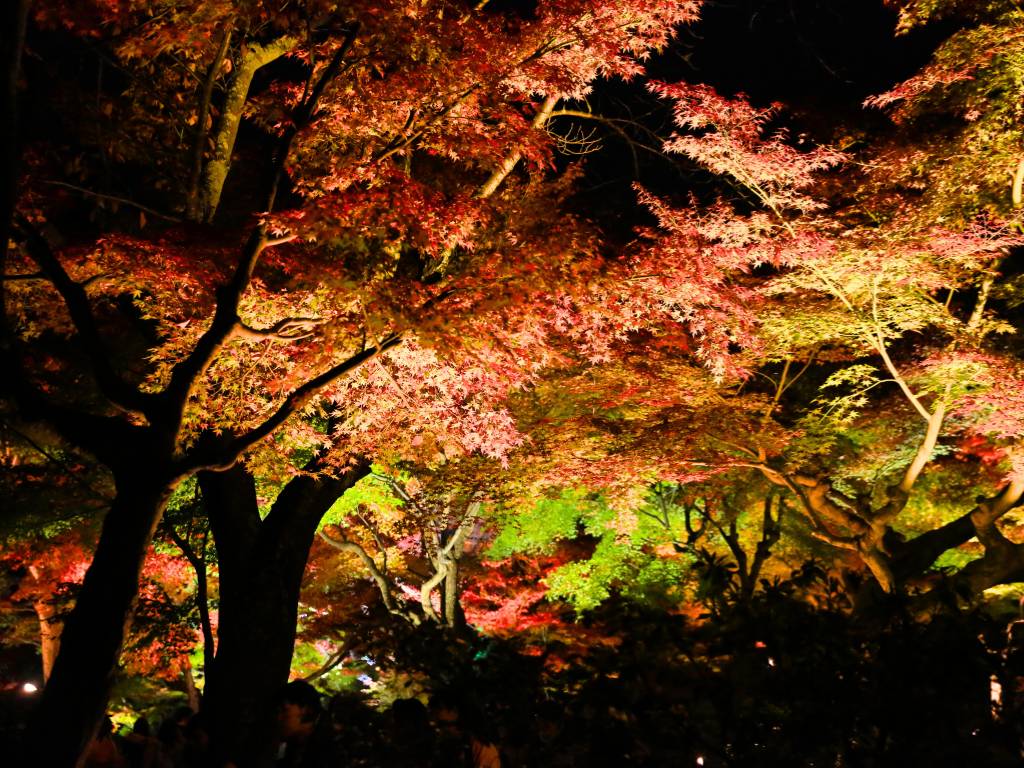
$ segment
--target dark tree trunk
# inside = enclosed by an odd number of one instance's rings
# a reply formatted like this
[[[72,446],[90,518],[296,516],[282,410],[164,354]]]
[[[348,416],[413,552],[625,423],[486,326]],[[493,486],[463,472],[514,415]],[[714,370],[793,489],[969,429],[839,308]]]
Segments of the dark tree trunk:
[[[976,531],[968,513],[938,528],[927,532],[908,541],[895,540],[890,543],[886,542],[893,555],[892,567],[894,574],[900,583],[921,575],[926,572],[941,554],[966,542],[976,535]]]
[[[266,519],[260,521],[253,479],[240,466],[221,473],[200,473],[200,481],[217,548],[220,572],[220,600],[217,653],[213,669],[208,672],[203,711],[210,717],[217,760],[232,760],[244,768],[269,765],[272,759],[273,697],[288,679],[296,631],[299,592],[308,556],[320,520],[338,497],[369,472],[369,464],[352,467],[341,480],[303,475],[291,480],[279,495]]]
[[[65,768],[81,764],[83,753],[105,712],[111,685],[136,599],[140,574],[152,537],[174,485],[157,479],[141,470],[117,478],[117,495],[105,520],[98,545],[73,609],[65,621],[61,639],[61,648],[30,728],[28,744],[32,750],[32,765]]]
[[[5,273],[7,249],[16,202],[19,173],[20,149],[18,130],[18,84],[25,39],[30,0],[8,0],[0,11],[0,66],[2,70],[3,84],[0,93],[0,274]],[[8,345],[5,292],[4,285],[0,285],[0,344]]]

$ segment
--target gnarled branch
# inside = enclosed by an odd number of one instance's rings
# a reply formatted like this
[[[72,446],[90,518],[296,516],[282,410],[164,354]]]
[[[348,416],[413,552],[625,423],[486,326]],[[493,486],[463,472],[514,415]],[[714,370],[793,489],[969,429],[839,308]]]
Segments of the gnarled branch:
[[[358,543],[345,538],[336,538],[327,534],[322,528],[319,532],[320,538],[339,551],[354,554],[359,558],[377,585],[386,609],[392,614],[398,616],[417,627],[421,622],[421,618],[414,613],[400,607],[394,600],[394,586],[388,577],[377,565],[373,557]]]

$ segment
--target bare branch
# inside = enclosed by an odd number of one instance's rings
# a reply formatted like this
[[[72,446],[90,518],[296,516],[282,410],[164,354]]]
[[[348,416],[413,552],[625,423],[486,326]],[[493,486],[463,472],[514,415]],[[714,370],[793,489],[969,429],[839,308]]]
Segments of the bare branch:
[[[276,162],[266,207],[267,212],[273,209],[277,193],[294,137],[312,121],[318,103],[326,88],[342,71],[344,62],[354,43],[360,28],[360,22],[355,22],[349,27],[341,44],[315,84],[309,89],[308,94],[292,114],[292,125],[282,138],[281,145]],[[310,82],[307,78],[307,89]]]
[[[200,218],[201,210],[199,188],[202,171],[202,162],[205,146],[209,133],[207,121],[215,83],[224,61],[234,28],[235,15],[231,15],[227,19],[216,51],[204,78],[198,106],[196,132],[193,141],[191,156],[192,165],[186,202],[186,210],[189,219],[194,221]]]
[[[208,596],[208,586],[205,557],[200,557],[186,538],[179,535],[173,524],[165,521],[164,530],[181,551],[192,566],[196,574],[197,582],[196,601],[204,643],[204,665],[207,670],[212,669],[215,655],[215,641],[209,609]]]
[[[522,157],[522,152],[514,151],[505,158],[496,170],[492,174],[477,193],[477,197],[481,199],[488,198],[494,193],[504,180],[511,172]],[[531,122],[531,126],[535,129],[539,129],[543,127],[550,117],[559,99],[554,96],[548,96],[543,103]]]
[[[467,99],[470,95],[481,87],[481,83],[473,83],[456,96],[453,100],[443,105],[420,127],[410,134],[395,137],[373,157],[373,162],[378,163],[411,146],[431,128],[442,120],[453,110]]]
[[[930,460],[942,428],[947,407],[947,403],[951,390],[951,383],[946,385],[945,391],[930,417],[925,435],[911,463],[908,467],[899,485],[899,491],[904,494],[909,494],[913,486],[927,462]]]
[[[1013,477],[998,495],[991,499],[980,500],[975,508],[971,513],[971,519],[980,540],[987,546],[986,538],[991,538],[994,543],[999,543],[995,535],[999,533],[995,525],[1000,518],[1012,509],[1020,504],[1024,491],[1024,478],[1018,474]]]
[[[285,36],[264,44],[252,44],[245,48],[236,64],[231,82],[228,88],[219,123],[214,138],[214,153],[204,170],[202,187],[201,216],[208,222],[212,220],[217,210],[226,178],[230,169],[233,150],[244,107],[253,77],[258,69],[282,56],[298,43],[295,37]]]
[[[832,501],[829,497],[832,488],[827,482],[804,476],[791,476],[764,463],[747,465],[759,470],[770,482],[787,488],[796,496],[808,518],[812,523],[819,538],[846,549],[857,549],[858,535],[869,533],[870,527],[862,518]],[[835,533],[826,525],[826,519],[855,533],[851,536],[843,536]]]
[[[441,623],[441,620],[434,609],[431,600],[432,591],[444,580],[448,572],[448,564],[446,559],[442,558],[436,558],[436,569],[434,574],[422,584],[420,591],[420,602],[424,615],[437,623]]]
[[[777,502],[777,511],[774,518],[771,511],[773,497],[769,495],[764,502],[762,521],[762,535],[756,546],[753,559],[747,575],[749,593],[752,593],[764,564],[770,556],[772,547],[777,543],[781,536],[781,523],[785,508],[785,501],[780,493]]]
[[[881,357],[886,368],[907,399],[913,406],[926,422],[930,422],[932,414],[926,409],[917,396],[913,392],[892,360],[888,353],[882,325],[878,313],[877,279],[872,282],[871,294],[872,300],[872,317],[874,325],[874,336],[873,345]]]

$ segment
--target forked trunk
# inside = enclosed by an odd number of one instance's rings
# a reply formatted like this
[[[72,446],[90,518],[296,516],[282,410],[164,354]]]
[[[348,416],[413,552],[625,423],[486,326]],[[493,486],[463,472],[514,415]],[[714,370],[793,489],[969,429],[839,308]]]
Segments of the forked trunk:
[[[218,553],[220,580],[220,599],[217,653],[213,669],[208,672],[202,711],[210,717],[217,761],[231,760],[247,768],[272,765],[273,697],[288,680],[296,631],[299,594],[306,563],[320,520],[337,498],[369,471],[368,466],[354,468],[341,480],[302,475],[287,483],[265,520],[260,520],[253,480],[240,466],[218,474],[202,473],[200,479]]]

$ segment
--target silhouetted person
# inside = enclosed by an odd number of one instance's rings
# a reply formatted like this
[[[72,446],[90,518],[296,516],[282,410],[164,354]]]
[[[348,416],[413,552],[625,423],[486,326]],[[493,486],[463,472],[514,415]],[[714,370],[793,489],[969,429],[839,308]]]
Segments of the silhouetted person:
[[[159,743],[152,737],[149,722],[145,717],[138,717],[133,725],[132,732],[122,739],[122,750],[128,765],[132,768],[153,768],[156,764]]]
[[[277,697],[277,725],[280,742],[277,763],[280,768],[326,768],[333,765],[332,754],[331,728],[323,709],[320,694],[306,681],[293,681],[285,686]]]
[[[456,766],[460,768],[501,768],[500,754],[492,736],[492,732],[480,711],[446,693],[434,694],[431,700],[432,717],[437,731],[437,766]]]
[[[396,699],[389,711],[389,725],[388,734],[384,748],[385,756],[384,765],[390,768],[397,768],[404,766],[410,768],[427,768],[432,765],[434,737],[426,707],[416,698]]]
[[[188,768],[212,768],[212,758],[210,754],[210,738],[207,718],[201,713],[196,713],[189,719],[184,731],[185,739],[183,754],[184,765]]]
[[[111,719],[108,715],[102,722],[96,736],[88,746],[84,763],[85,768],[123,768],[127,765],[113,737],[114,728]]]

